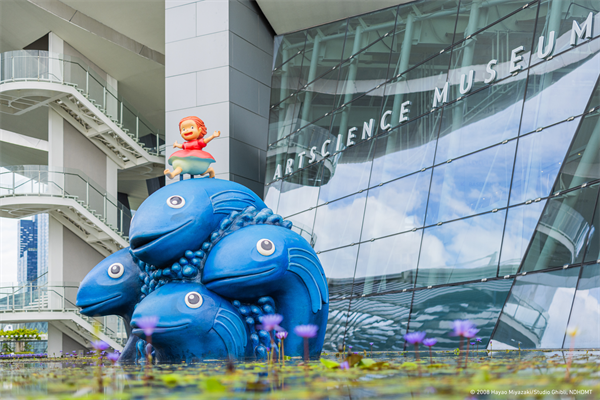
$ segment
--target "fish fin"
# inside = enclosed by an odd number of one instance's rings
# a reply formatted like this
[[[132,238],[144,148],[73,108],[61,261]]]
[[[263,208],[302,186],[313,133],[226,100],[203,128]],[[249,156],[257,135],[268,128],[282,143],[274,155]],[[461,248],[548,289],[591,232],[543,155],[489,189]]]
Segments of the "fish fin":
[[[288,270],[296,275],[302,280],[308,291],[311,299],[312,312],[315,313],[322,309],[322,304],[328,303],[328,288],[322,267],[317,257],[309,251],[299,248],[290,248],[288,252]]]
[[[250,206],[256,206],[256,201],[253,196],[246,192],[238,190],[224,190],[210,196],[211,201],[214,213],[221,213],[228,214],[234,211],[241,211]]]
[[[245,349],[248,339],[246,329],[239,315],[227,310],[220,308],[215,318],[214,328],[225,344],[229,355],[233,355],[237,357],[242,357],[245,353]]]

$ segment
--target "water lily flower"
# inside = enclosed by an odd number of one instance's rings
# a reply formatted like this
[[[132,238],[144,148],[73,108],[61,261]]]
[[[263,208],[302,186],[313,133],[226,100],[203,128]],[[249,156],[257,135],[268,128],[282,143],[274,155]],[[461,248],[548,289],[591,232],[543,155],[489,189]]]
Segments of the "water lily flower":
[[[114,353],[109,353],[107,356],[108,360],[110,360],[113,364],[117,362],[120,356],[121,355],[117,352],[112,352]]]
[[[428,346],[426,347],[431,347],[435,345],[437,343],[437,339],[433,338],[427,338],[422,341],[423,345]]]
[[[341,363],[339,367],[342,370],[346,370],[350,369],[349,362],[347,361],[345,361]]]
[[[92,346],[95,350],[99,351],[103,351],[109,348],[110,346],[106,342],[99,340],[97,341],[92,342]]]
[[[404,335],[404,339],[409,343],[414,345],[422,342],[426,335],[426,332],[411,332],[413,333],[408,333]]]
[[[466,334],[469,330],[476,329],[474,324],[471,321],[467,320],[455,320],[453,323],[453,336],[456,336],[465,337],[465,332]]]
[[[578,335],[579,331],[579,330],[577,326],[571,326],[569,327],[568,327],[566,332],[570,337],[574,337]]]
[[[286,339],[288,335],[288,332],[286,331],[281,331],[276,333],[276,337],[281,340],[284,339]]]
[[[145,336],[151,336],[158,323],[158,317],[154,316],[144,316],[146,317],[139,318],[136,323],[139,328],[143,330]]]
[[[319,326],[308,324],[306,325],[299,325],[294,328],[294,333],[299,336],[306,339],[315,337],[317,335],[318,327]]]
[[[260,321],[262,324],[263,329],[267,331],[277,330],[281,329],[279,326],[284,317],[278,314],[269,314],[260,317]]]

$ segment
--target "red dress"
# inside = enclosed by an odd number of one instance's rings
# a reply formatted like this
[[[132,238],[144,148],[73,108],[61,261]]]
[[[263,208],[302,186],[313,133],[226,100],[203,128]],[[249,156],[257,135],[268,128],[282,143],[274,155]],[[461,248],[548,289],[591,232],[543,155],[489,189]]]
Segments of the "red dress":
[[[202,138],[200,139],[188,141],[182,144],[183,151],[184,150],[202,150],[205,146],[206,148],[206,144]]]

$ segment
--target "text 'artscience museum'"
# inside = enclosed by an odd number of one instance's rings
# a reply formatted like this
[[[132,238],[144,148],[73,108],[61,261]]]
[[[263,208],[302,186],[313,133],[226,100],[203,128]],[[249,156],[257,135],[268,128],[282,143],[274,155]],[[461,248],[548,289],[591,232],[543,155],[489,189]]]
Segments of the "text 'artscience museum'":
[[[405,333],[424,330],[437,339],[439,348],[455,349],[459,340],[448,335],[454,319],[470,319],[479,327],[482,345],[495,348],[564,348],[571,344],[565,338],[566,326],[579,326],[576,348],[600,347],[600,9],[596,1],[459,1],[413,2],[276,37],[272,77],[265,196],[265,204],[290,221],[313,246],[323,265],[330,289],[330,310],[325,349],[334,350],[344,343],[362,349],[403,350]]]

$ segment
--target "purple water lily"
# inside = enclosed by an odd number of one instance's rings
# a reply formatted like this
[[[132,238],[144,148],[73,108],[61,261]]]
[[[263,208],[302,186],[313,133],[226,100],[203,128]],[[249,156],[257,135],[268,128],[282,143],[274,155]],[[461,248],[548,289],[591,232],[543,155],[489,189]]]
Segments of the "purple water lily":
[[[283,319],[282,315],[276,314],[270,314],[260,317],[260,321],[262,324],[263,329],[267,331],[277,330],[281,329],[279,325]]]
[[[140,318],[136,321],[136,325],[141,329],[143,330],[145,336],[151,336],[155,329],[158,323],[158,317],[154,316],[146,316]]]
[[[341,363],[339,367],[342,370],[346,370],[350,369],[350,366],[348,361],[345,361]]]
[[[421,343],[424,339],[426,335],[426,332],[411,332],[413,333],[408,333],[404,335],[404,340],[413,345]]]
[[[93,348],[98,351],[103,351],[109,348],[110,347],[108,343],[107,343],[103,341],[99,340],[91,343]]]
[[[294,328],[294,333],[299,336],[305,339],[313,338],[317,335],[318,327],[319,326],[308,324],[306,325],[299,325]]]
[[[288,335],[288,332],[286,331],[276,332],[276,337],[281,340],[282,339],[286,339]]]
[[[465,337],[465,334],[469,331],[473,329],[476,329],[474,324],[471,321],[467,320],[455,320],[453,323],[453,331],[452,335],[454,336]]]
[[[112,362],[113,364],[117,362],[120,356],[121,355],[117,352],[112,352],[114,353],[109,353],[107,356],[108,360]]]
[[[422,344],[428,347],[431,347],[435,345],[437,343],[437,339],[433,338],[427,338],[423,340]]]

